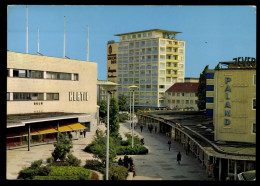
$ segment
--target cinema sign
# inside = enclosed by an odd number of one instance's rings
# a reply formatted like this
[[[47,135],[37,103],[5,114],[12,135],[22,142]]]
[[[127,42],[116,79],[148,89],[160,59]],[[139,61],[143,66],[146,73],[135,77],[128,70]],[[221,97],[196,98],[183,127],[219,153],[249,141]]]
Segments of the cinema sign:
[[[251,67],[256,67],[256,59],[252,57],[236,57],[238,58],[233,58],[234,62],[234,65],[238,66]]]

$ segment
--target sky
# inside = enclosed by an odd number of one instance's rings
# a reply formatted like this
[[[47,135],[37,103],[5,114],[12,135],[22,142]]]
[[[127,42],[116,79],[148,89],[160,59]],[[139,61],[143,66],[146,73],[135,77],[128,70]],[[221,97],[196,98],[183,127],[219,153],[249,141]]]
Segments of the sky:
[[[209,69],[214,69],[218,62],[225,61],[231,61],[237,57],[256,57],[256,7],[250,6],[201,6],[153,5],[134,5],[132,6],[120,5],[28,5],[28,54],[37,54],[38,40],[38,34],[37,27],[39,27],[39,37],[40,53],[46,56],[59,57],[63,58],[64,22],[64,16],[66,16],[66,50],[65,54],[71,59],[83,60],[86,61],[87,57],[87,25],[89,25],[89,61],[98,63],[98,80],[107,80],[107,42],[111,40],[119,42],[119,36],[114,36],[118,34],[153,29],[183,32],[176,35],[176,39],[185,41],[186,45],[185,52],[185,77],[190,77],[199,78],[206,65],[209,65]],[[26,5],[13,5],[8,6],[7,17],[7,50],[15,52],[26,53]]]

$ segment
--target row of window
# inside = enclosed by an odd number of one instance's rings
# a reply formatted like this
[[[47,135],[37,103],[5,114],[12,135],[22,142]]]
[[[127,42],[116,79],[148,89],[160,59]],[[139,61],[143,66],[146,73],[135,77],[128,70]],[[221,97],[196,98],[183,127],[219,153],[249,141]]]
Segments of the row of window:
[[[187,92],[186,93],[182,92],[183,93],[178,92],[174,93],[176,92],[168,92],[167,95],[170,96],[180,96],[185,97],[183,96],[189,97],[193,97],[198,96],[197,93]]]
[[[179,104],[184,104],[184,100],[168,100],[169,105],[171,103],[176,104],[174,103]],[[198,100],[185,100],[185,104],[197,104]]]
[[[48,100],[59,100],[59,93],[28,93],[14,92],[12,93],[12,97],[11,99],[11,94],[9,91],[7,94],[7,101],[31,101]],[[44,94],[46,94],[46,98],[44,100]]]
[[[7,69],[7,77],[11,77],[28,78],[46,79],[67,80],[71,80],[78,81],[79,79],[79,75],[75,73],[73,74],[70,73],[54,72],[47,71],[45,77],[44,76],[44,71],[31,70],[17,69]],[[12,74],[11,72],[12,70]]]
[[[122,37],[122,40],[131,39],[141,38],[144,37],[142,38],[148,37],[152,37],[152,32],[147,32],[149,33],[145,32],[144,33],[134,34],[125,36],[125,35],[120,37]]]

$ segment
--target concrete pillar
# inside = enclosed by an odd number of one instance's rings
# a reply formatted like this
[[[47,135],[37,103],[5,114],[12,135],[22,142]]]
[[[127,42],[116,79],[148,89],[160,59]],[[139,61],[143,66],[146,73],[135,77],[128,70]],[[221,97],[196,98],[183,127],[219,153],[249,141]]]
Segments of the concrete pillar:
[[[234,180],[237,180],[237,162],[238,161],[234,160],[235,161],[234,166]]]
[[[28,151],[30,151],[30,123],[28,126]]]
[[[221,180],[221,157],[219,160],[219,180]]]

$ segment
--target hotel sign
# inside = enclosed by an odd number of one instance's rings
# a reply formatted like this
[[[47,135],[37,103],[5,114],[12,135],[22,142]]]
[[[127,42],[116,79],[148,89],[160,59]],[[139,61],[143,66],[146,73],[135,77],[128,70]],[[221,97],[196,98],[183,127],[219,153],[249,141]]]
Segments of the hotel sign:
[[[69,92],[69,101],[88,101],[88,93],[86,92]]]

